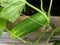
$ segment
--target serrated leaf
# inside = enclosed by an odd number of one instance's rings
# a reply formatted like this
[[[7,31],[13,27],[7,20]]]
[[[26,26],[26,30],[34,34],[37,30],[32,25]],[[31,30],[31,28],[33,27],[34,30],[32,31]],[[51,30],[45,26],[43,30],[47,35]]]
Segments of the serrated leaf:
[[[8,20],[11,22],[14,22],[21,13],[23,11],[25,3],[19,1],[14,3],[13,3],[5,7],[4,8],[1,13],[1,16],[0,17]]]

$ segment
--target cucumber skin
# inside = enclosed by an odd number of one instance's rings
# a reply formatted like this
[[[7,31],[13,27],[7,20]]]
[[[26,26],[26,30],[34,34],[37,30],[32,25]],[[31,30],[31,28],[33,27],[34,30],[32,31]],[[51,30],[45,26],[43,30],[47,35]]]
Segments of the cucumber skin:
[[[16,36],[22,37],[32,32],[33,32],[39,29],[43,25],[47,22],[47,19],[42,14],[39,13],[34,14],[33,16],[30,16],[29,18],[26,19],[19,23],[19,24],[16,25],[11,31],[12,33],[15,34]],[[11,33],[10,36],[11,38],[15,37],[14,38],[17,38],[12,35]],[[32,18],[34,21],[31,20]],[[36,22],[33,22],[36,21]],[[38,22],[38,23],[35,23]],[[38,23],[40,23],[38,24]],[[41,24],[43,24],[41,25]],[[30,18],[30,19],[29,19]]]

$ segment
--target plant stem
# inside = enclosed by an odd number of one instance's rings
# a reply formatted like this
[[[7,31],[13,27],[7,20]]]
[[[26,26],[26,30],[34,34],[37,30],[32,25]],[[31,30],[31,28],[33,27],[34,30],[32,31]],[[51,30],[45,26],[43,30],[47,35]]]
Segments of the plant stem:
[[[45,44],[46,45],[48,45],[48,43],[50,39],[56,31],[60,29],[60,27],[58,27],[54,29],[49,36]]]
[[[37,44],[42,38],[45,34],[46,30],[44,30],[37,39],[34,43],[34,45],[38,45]]]
[[[50,0],[50,3],[48,11],[48,15],[49,21],[48,20],[47,25],[49,25],[50,21],[50,14],[52,6],[52,4],[53,0]]]
[[[37,45],[40,40],[42,39],[46,32],[49,27],[45,27],[47,28],[42,32],[34,43],[33,45]]]
[[[43,0],[40,0],[41,4],[41,10],[45,13],[46,13],[43,8]]]
[[[39,9],[33,6],[27,2],[26,3],[26,4],[37,11],[43,15],[44,15],[47,20],[48,22],[49,20],[49,19],[46,14]]]
[[[50,19],[50,13],[52,6],[52,4],[53,0],[50,0],[50,3],[48,11],[48,16]]]
[[[18,38],[21,42],[26,43],[32,44],[32,42],[24,40],[11,32],[6,28],[6,31],[13,35],[14,37]]]

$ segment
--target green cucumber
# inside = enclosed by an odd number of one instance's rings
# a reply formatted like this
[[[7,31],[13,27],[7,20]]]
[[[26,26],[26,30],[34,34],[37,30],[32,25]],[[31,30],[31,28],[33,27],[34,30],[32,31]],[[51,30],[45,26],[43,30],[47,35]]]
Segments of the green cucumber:
[[[28,18],[24,20],[15,26],[11,31],[11,32],[17,36],[22,37],[28,34],[37,30],[48,21],[47,20],[45,17],[46,16],[41,15],[43,14],[37,13],[35,14],[32,16],[31,16]],[[11,38],[17,38],[15,37],[11,34],[10,33]]]

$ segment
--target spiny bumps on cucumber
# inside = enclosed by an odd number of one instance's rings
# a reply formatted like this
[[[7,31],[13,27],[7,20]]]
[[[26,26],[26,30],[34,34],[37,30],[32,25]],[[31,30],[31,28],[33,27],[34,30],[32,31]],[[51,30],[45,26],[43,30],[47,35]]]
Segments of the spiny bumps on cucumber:
[[[42,14],[38,13],[34,14],[33,16],[31,16],[28,18],[24,20],[15,26],[11,31],[13,33],[9,35],[12,37],[10,38],[17,38],[12,35],[13,34],[15,34],[17,36],[22,37],[28,34],[37,30],[43,25],[47,22],[47,20]]]

